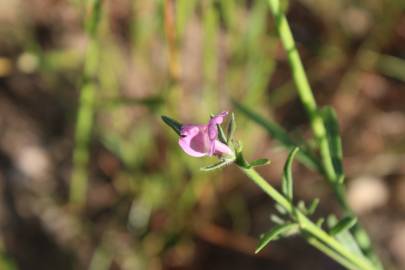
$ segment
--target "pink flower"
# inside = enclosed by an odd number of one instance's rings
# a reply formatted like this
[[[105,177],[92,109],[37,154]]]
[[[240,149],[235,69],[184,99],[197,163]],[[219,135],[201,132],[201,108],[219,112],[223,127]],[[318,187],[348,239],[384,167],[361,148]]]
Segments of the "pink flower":
[[[225,144],[218,140],[218,132],[217,125],[220,125],[223,121],[224,117],[227,116],[228,112],[223,112],[218,114],[210,119],[207,125],[199,125],[187,124],[181,126],[179,144],[184,151],[191,156],[197,157],[210,156],[214,155],[219,156],[228,155],[233,156],[234,154],[232,150]]]

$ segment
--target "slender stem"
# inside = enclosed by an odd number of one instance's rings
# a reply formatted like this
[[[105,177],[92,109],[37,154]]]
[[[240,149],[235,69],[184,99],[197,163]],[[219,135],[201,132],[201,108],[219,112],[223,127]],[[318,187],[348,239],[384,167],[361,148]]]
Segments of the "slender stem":
[[[301,60],[295,44],[293,36],[286,17],[281,8],[279,0],[268,0],[271,10],[275,18],[277,30],[284,48],[286,50],[289,63],[292,70],[292,75],[301,101],[309,117],[312,129],[319,146],[323,167],[323,171],[328,181],[332,187],[339,202],[343,209],[345,214],[353,216],[353,212],[348,204],[343,187],[339,180],[334,168],[327,138],[325,125],[318,111],[317,105],[307,77]],[[351,229],[357,242],[365,255],[382,268],[381,263],[372,249],[371,242],[365,230],[358,224]]]
[[[99,47],[98,42],[96,38],[98,25],[100,16],[101,0],[93,0],[89,2],[88,11],[88,16],[85,21],[87,33],[89,38],[89,43],[86,52],[84,65],[83,80],[80,92],[79,106],[75,131],[75,147],[73,153],[73,170],[70,188],[70,198],[71,202],[82,206],[85,201],[88,183],[88,179],[89,145],[91,137],[95,107],[96,89],[96,77],[98,65]]]
[[[292,76],[298,91],[299,96],[310,119],[311,126],[314,132],[314,134],[319,144],[324,168],[329,180],[336,179],[336,174],[334,170],[329,149],[329,147],[326,135],[326,128],[319,114],[316,102],[309,83],[301,60],[298,52],[286,17],[281,10],[280,4],[280,0],[268,0],[269,4],[276,21],[276,26],[282,43],[285,50],[286,50],[289,63],[292,70]]]
[[[368,270],[376,269],[364,257],[360,257],[353,253],[334,238],[324,231],[310,220],[279,192],[273,187],[253,169],[240,166],[238,167],[257,185],[276,202],[280,205],[285,208],[288,213],[297,221],[300,226],[300,228],[303,232],[307,233],[325,245],[338,256],[343,257],[347,261],[354,265],[355,269]]]

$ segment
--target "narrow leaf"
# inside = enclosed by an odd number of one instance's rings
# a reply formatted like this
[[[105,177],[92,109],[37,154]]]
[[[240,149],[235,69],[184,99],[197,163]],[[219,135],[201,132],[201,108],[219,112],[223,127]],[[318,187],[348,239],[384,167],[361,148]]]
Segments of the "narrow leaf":
[[[242,149],[243,147],[241,143],[239,141],[235,149],[236,155],[235,163],[239,166],[246,169],[249,169],[250,167],[249,163],[247,162],[242,153]]]
[[[237,109],[248,118],[266,130],[273,138],[277,140],[285,147],[289,149],[293,148],[298,146],[298,143],[293,140],[284,129],[277,124],[273,122],[269,121],[252,110],[246,106],[234,100],[233,99],[233,103],[236,108]],[[298,155],[298,159],[304,164],[310,168],[314,169],[318,171],[322,171],[322,167],[320,163],[315,154],[311,152],[305,148],[302,148]]]
[[[336,235],[340,233],[349,229],[356,224],[357,220],[356,218],[351,216],[347,216],[342,219],[330,229],[330,234],[332,235]]]
[[[301,212],[305,214],[307,213],[307,209],[305,205],[304,201],[300,200],[297,205],[297,207]]]
[[[263,159],[258,159],[254,161],[249,163],[249,166],[252,167],[262,166],[270,164],[270,160],[265,158],[261,158]]]
[[[228,123],[227,130],[227,143],[229,144],[233,138],[236,128],[236,122],[234,113],[231,113],[231,117]]]
[[[270,220],[274,223],[279,225],[284,224],[285,224],[285,220],[278,216],[278,215],[273,214],[270,216]]]
[[[327,106],[322,109],[321,114],[326,126],[329,145],[330,150],[333,164],[335,171],[338,176],[338,179],[341,179],[343,175],[343,168],[342,161],[343,157],[341,140],[339,132],[339,126],[336,114],[332,107]]]
[[[224,143],[227,144],[227,141],[225,133],[221,125],[217,125],[218,135],[219,140]],[[211,119],[216,116],[214,114],[210,114],[210,117]]]
[[[320,218],[316,221],[316,225],[319,227],[323,227],[322,226],[325,221],[325,219],[321,217],[322,218]]]
[[[281,224],[276,226],[266,233],[262,235],[256,248],[255,253],[256,254],[262,250],[273,240],[277,238],[297,226],[296,224]]]
[[[180,123],[173,119],[169,117],[165,116],[161,116],[162,120],[170,127],[180,136],[181,128],[182,125]]]
[[[307,214],[310,215],[314,214],[314,213],[316,210],[319,204],[319,200],[320,202],[319,198],[314,198],[316,199],[313,199],[307,210]]]
[[[292,150],[291,150],[289,154],[286,162],[284,166],[284,172],[282,180],[282,191],[285,196],[289,199],[292,200],[293,196],[293,179],[291,170],[292,162],[299,149],[300,148],[296,147]]]
[[[218,133],[218,137],[220,141],[226,144],[227,142],[227,140],[224,132],[222,127],[219,125],[217,125]]]
[[[363,256],[365,256],[364,255],[361,250],[353,236],[348,230],[345,230],[335,236],[337,240],[343,244],[345,246],[352,252],[358,255]]]
[[[278,204],[275,204],[275,207],[278,212],[283,215],[287,214],[287,213],[286,209],[282,206]]]
[[[349,232],[350,226],[345,229],[341,230],[338,232],[332,232],[333,229],[340,225],[338,224],[341,223],[346,223],[347,221],[342,222],[347,218],[343,218],[339,223],[334,215],[330,215],[328,218],[328,225],[331,229],[331,234],[334,233],[334,237],[341,243],[345,246],[352,252],[360,256],[364,256],[360,248],[350,231]],[[348,219],[352,219],[349,216]]]
[[[222,168],[223,167],[227,165],[228,165],[234,161],[232,160],[221,159],[219,162],[211,165],[209,165],[205,167],[200,168],[201,171],[211,171]]]

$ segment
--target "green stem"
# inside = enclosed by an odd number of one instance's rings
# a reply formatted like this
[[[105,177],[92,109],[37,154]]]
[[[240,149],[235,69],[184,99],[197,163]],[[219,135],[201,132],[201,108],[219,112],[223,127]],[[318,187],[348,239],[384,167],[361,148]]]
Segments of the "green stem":
[[[295,43],[293,36],[286,17],[281,8],[279,0],[267,0],[276,22],[276,27],[280,37],[283,46],[287,53],[287,57],[292,71],[292,76],[298,92],[301,101],[308,115],[312,129],[319,146],[323,169],[326,178],[332,187],[337,198],[344,211],[344,214],[353,215],[353,212],[348,204],[343,187],[339,180],[334,168],[331,156],[325,125],[318,111],[317,105],[297,49]],[[371,242],[365,230],[358,224],[351,229],[357,242],[365,255],[369,258],[382,269],[381,263],[372,249]]]
[[[298,52],[286,17],[281,10],[280,4],[280,0],[268,0],[272,12],[275,17],[276,25],[283,46],[287,53],[287,56],[292,72],[293,79],[297,88],[299,96],[307,113],[309,116],[312,129],[320,147],[324,169],[328,179],[336,179],[336,175],[333,166],[329,149],[329,146],[326,134],[326,129],[321,117],[318,112],[317,105],[310,86],[302,63]]]
[[[245,174],[269,196],[286,210],[290,215],[293,218],[298,222],[301,230],[318,240],[329,248],[328,256],[331,251],[335,252],[335,256],[331,256],[334,260],[336,256],[344,258],[349,263],[356,267],[354,269],[365,270],[375,270],[376,268],[371,265],[364,257],[359,257],[344,246],[334,238],[324,231],[310,220],[279,192],[273,187],[253,169],[244,167],[241,163],[240,165],[237,160],[239,167]],[[336,260],[340,263],[342,261]]]
[[[87,33],[89,38],[89,43],[86,52],[84,64],[84,71],[82,85],[80,91],[79,106],[75,131],[75,145],[73,153],[73,169],[70,188],[70,201],[75,204],[82,205],[84,204],[86,197],[88,182],[89,147],[93,125],[93,121],[95,108],[96,86],[96,78],[98,65],[99,51],[99,46],[96,37],[100,14],[101,4],[101,0],[91,0],[89,3],[89,14],[85,21]]]

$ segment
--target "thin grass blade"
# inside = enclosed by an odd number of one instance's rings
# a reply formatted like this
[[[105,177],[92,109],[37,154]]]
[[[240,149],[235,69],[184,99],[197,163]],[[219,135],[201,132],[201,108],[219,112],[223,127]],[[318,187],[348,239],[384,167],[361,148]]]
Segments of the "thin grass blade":
[[[272,137],[280,142],[285,148],[292,149],[298,147],[298,143],[295,142],[282,127],[273,122],[269,121],[252,110],[246,106],[234,100],[233,99],[233,104],[236,108],[238,110],[248,118],[266,130]],[[315,155],[308,150],[304,148],[298,153],[298,159],[304,164],[310,168],[318,171],[322,171],[322,167],[319,162]]]

